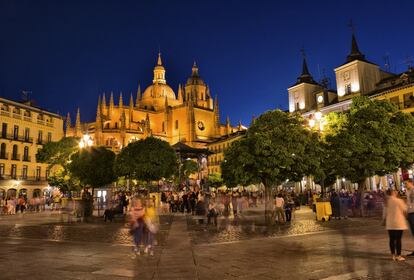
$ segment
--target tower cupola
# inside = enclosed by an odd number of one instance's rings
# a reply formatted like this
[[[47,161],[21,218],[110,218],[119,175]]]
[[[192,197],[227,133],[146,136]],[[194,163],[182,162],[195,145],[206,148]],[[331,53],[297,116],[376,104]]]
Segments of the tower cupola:
[[[161,55],[161,53],[158,53],[158,57],[156,66],[155,66],[153,71],[154,73],[153,84],[166,84],[165,73],[165,69],[162,64]]]

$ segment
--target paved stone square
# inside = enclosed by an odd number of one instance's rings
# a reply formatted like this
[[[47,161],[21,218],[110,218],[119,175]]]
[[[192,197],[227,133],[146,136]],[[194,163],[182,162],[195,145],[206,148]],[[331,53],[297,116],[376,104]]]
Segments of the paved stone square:
[[[62,222],[59,213],[40,213],[21,216],[0,216],[0,279],[216,279],[395,279],[411,279],[414,272],[414,258],[401,263],[393,262],[388,251],[388,241],[386,232],[377,218],[359,218],[323,223],[314,221],[312,212],[305,210],[297,212],[295,220],[290,224],[266,227],[260,222],[261,211],[247,213],[238,220],[230,219],[219,219],[218,226],[198,224],[190,217],[183,214],[165,215],[161,216],[161,227],[154,256],[140,256],[135,259],[131,259],[131,238],[128,233],[128,226],[120,219],[112,223],[104,223],[99,217],[88,223],[70,223]],[[414,249],[414,238],[406,231],[403,240],[403,249]]]

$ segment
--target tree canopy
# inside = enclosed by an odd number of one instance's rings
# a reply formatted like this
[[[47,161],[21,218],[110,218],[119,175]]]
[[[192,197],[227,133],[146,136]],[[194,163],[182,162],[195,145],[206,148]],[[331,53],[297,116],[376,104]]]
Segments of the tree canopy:
[[[188,179],[191,174],[198,172],[199,168],[198,163],[192,160],[184,160],[180,168],[181,168],[181,172],[182,176],[186,179]]]
[[[407,165],[413,163],[414,151],[413,139],[414,135],[414,119],[411,115],[400,112],[394,105],[387,101],[382,101],[370,99],[366,97],[355,97],[353,101],[349,112],[333,115],[331,117],[329,128],[326,132],[325,141],[330,158],[330,163],[337,174],[350,180],[362,184],[366,178],[375,175],[384,175],[395,171],[402,165]]]
[[[131,143],[120,151],[116,159],[115,164],[115,171],[118,176],[125,176],[129,178],[146,181],[160,180],[162,178],[168,178],[177,173],[178,163],[174,149],[165,141],[152,137],[148,137],[148,138]]]
[[[231,187],[238,184],[245,185],[263,182],[267,188],[274,184],[279,184],[288,179],[298,181],[305,175],[312,175],[320,173],[320,161],[318,157],[320,150],[318,138],[316,134],[305,127],[303,119],[299,116],[294,114],[283,112],[279,110],[276,110],[267,112],[259,117],[249,129],[246,137],[234,143],[225,152],[225,158],[221,165],[223,177],[226,184]]]
[[[84,186],[89,185],[93,187],[102,187],[111,183],[115,181],[116,177],[113,169],[115,158],[115,154],[111,151],[103,147],[90,147],[92,148],[82,149],[76,153],[71,156],[71,161],[68,167],[70,171],[73,176],[79,179],[80,183]]]
[[[45,163],[49,164],[49,169],[56,165],[60,165],[65,170],[70,160],[71,155],[78,151],[78,143],[79,139],[74,137],[65,137],[60,140],[56,142],[50,142],[45,144],[42,148],[37,151],[36,158],[37,162]]]

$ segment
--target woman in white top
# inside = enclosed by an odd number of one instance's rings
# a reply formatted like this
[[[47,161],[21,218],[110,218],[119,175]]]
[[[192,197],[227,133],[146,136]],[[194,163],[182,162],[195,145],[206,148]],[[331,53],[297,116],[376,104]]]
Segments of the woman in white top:
[[[407,206],[403,200],[398,198],[396,191],[391,190],[386,194],[390,194],[387,199],[386,206],[384,209],[385,225],[389,235],[389,244],[392,255],[393,260],[399,261],[403,261],[406,259],[401,256],[401,242],[403,231],[408,229],[406,218]]]

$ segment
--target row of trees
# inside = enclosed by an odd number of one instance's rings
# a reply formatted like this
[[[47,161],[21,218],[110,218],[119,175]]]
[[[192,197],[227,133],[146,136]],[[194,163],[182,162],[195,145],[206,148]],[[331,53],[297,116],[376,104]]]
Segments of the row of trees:
[[[298,114],[289,113],[278,110],[268,112],[260,116],[249,129],[245,138],[233,144],[225,153],[225,158],[221,165],[224,182],[230,186],[264,183],[266,192],[266,202],[269,198],[272,186],[280,185],[287,180],[299,181],[305,176],[311,176],[323,187],[332,185],[338,177],[344,177],[363,188],[368,177],[375,175],[384,175],[394,172],[401,167],[407,167],[413,163],[414,155],[414,119],[412,115],[400,112],[394,105],[387,101],[372,100],[365,97],[355,97],[349,111],[338,113],[331,113],[325,117],[323,133],[310,128],[305,120]]]
[[[46,143],[43,148],[38,151],[36,157],[39,162],[48,163],[49,167],[53,171],[48,179],[50,185],[59,187],[63,192],[76,191],[87,186],[94,188],[99,187],[103,187],[115,181],[120,177],[129,180],[137,180],[143,182],[148,182],[158,180],[164,178],[179,177],[178,174],[182,174],[181,178],[185,178],[198,169],[198,164],[192,161],[187,161],[182,165],[178,160],[175,152],[167,142],[151,137],[131,143],[127,146],[117,155],[111,151],[103,147],[94,147],[79,149],[79,138],[67,137],[57,142]]]

